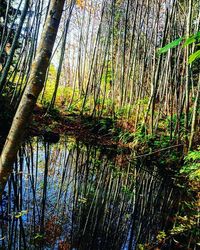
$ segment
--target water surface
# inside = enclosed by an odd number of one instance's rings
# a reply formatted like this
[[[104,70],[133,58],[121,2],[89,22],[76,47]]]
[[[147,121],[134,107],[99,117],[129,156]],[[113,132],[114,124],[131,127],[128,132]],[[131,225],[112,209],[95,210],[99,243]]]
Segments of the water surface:
[[[170,217],[177,205],[177,196],[169,179],[161,173],[157,164],[145,159],[135,160],[128,160],[130,156],[118,154],[114,151],[110,151],[90,145],[86,145],[72,138],[64,138],[57,144],[44,143],[37,138],[25,144],[21,149],[14,167],[14,172],[10,179],[5,192],[0,213],[0,249],[99,249],[128,250],[135,249],[138,244],[154,242],[159,231],[166,230],[169,225]]]

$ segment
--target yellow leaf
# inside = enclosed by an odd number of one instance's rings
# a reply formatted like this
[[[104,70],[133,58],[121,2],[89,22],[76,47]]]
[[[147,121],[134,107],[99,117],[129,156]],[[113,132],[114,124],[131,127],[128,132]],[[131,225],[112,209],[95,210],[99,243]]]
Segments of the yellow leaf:
[[[85,6],[85,0],[77,0],[76,2],[77,6],[79,6],[82,10]]]

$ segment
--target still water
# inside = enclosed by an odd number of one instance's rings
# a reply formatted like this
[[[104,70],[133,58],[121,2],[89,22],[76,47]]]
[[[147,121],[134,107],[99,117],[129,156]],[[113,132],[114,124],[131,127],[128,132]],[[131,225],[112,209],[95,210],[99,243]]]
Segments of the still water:
[[[132,161],[130,155],[125,155],[90,145],[86,145],[72,138],[64,138],[57,144],[44,143],[37,138],[25,143],[21,149],[14,167],[14,172],[11,176],[4,194],[0,212],[0,249],[61,249],[65,250],[72,249],[99,249],[128,250],[135,249],[141,244],[154,242],[159,231],[166,230],[169,225],[170,217],[175,211],[178,201],[178,195],[173,188],[169,178],[160,173],[159,166],[148,160],[143,159]]]

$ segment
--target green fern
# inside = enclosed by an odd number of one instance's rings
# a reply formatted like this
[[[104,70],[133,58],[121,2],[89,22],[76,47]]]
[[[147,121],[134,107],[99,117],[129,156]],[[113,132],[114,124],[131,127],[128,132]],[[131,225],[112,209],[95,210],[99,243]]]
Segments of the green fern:
[[[185,158],[185,165],[181,168],[180,173],[185,174],[189,177],[190,180],[200,181],[200,148],[199,146],[198,150],[189,152],[187,156]]]

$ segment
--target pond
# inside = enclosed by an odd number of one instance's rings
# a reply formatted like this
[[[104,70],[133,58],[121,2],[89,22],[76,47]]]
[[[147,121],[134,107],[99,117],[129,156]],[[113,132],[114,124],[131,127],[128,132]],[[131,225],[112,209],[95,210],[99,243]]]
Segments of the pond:
[[[0,213],[0,243],[1,249],[97,249],[129,250],[134,249],[140,244],[155,242],[157,236],[160,231],[167,230],[170,225],[172,217],[176,210],[179,198],[171,180],[161,172],[157,164],[146,159],[132,160],[131,156],[103,148],[84,144],[71,137],[66,137],[56,144],[43,143],[38,137],[25,143],[18,154],[18,159],[14,166],[14,172],[10,178],[4,193]]]

